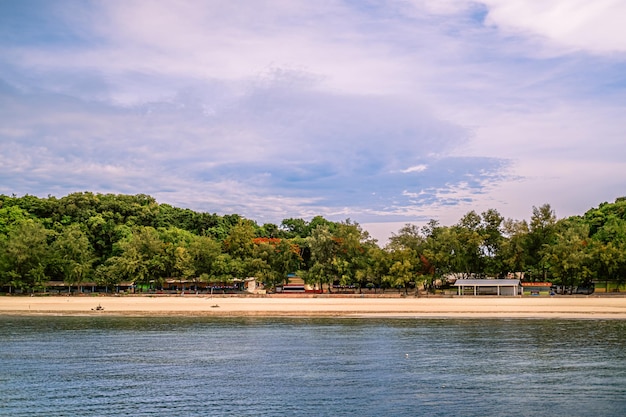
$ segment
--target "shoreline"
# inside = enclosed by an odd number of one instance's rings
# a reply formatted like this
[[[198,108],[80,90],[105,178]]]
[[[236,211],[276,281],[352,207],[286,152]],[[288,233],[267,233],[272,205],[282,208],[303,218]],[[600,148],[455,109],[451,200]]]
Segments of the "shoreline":
[[[327,297],[269,296],[263,297],[190,295],[181,296],[130,295],[116,296],[0,296],[0,316],[28,316],[179,317],[255,317],[304,318],[325,317],[348,318],[513,318],[546,319],[550,318],[591,319],[609,319],[626,320],[626,297],[504,297],[472,296],[445,298],[437,297]]]

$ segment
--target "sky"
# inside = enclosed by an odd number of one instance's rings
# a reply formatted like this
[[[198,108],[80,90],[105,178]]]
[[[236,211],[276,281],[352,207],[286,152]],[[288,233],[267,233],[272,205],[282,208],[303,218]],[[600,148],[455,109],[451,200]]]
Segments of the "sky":
[[[220,215],[236,213],[262,224],[320,215],[335,222],[350,218],[382,242],[407,223],[422,225],[431,218],[450,226],[466,213],[496,208],[505,218],[529,219],[533,207],[549,203],[559,218],[575,215],[626,194],[626,11],[626,0],[481,0],[314,0],[53,0],[0,0],[0,194],[61,197],[74,192],[149,194],[162,203]]]

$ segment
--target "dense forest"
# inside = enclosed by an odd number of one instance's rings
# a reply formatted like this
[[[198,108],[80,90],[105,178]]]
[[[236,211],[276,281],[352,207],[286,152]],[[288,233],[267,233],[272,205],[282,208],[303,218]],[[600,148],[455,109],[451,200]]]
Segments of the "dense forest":
[[[616,287],[624,283],[626,276],[626,197],[619,198],[613,203],[604,203],[580,216],[558,219],[549,204],[532,208],[531,221],[504,219],[495,208],[482,213],[468,212],[455,225],[443,226],[433,219],[421,228],[408,224],[390,237],[388,244],[382,249],[360,225],[349,220],[334,223],[319,216],[308,221],[298,218],[285,219],[279,224],[259,224],[235,214],[221,216],[160,204],[148,195],[120,195],[85,193],[72,193],[64,197],[0,196],[0,287],[28,291],[42,290],[50,280],[77,286],[88,281],[111,287],[123,281],[154,285],[168,278],[214,282],[231,282],[236,278],[255,276],[269,287],[285,282],[289,273],[296,273],[309,283],[367,288],[406,288],[424,284],[429,288],[443,277],[504,277],[514,273],[529,281],[545,281],[568,286],[588,285],[594,282]]]

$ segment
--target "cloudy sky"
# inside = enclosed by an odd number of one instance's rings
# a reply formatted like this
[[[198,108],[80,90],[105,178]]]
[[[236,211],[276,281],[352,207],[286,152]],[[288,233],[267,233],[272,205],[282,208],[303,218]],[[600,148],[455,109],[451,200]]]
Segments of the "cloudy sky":
[[[153,195],[159,202],[218,214],[237,213],[263,224],[288,218],[321,215],[332,220],[353,219],[382,241],[406,222],[420,224],[432,217],[450,225],[468,211],[495,208],[506,217],[529,218],[533,206],[550,203],[560,218],[579,213],[626,193],[626,0],[481,0],[314,0],[120,0],[98,1],[0,0],[0,193],[59,197],[78,191]]]

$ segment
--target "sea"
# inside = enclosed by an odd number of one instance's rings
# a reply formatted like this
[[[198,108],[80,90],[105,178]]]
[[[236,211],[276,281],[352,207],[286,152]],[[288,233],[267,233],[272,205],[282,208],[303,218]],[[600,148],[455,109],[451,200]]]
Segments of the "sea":
[[[288,318],[104,317],[0,316],[0,416],[382,416],[626,416],[626,320],[506,319],[442,319]]]

